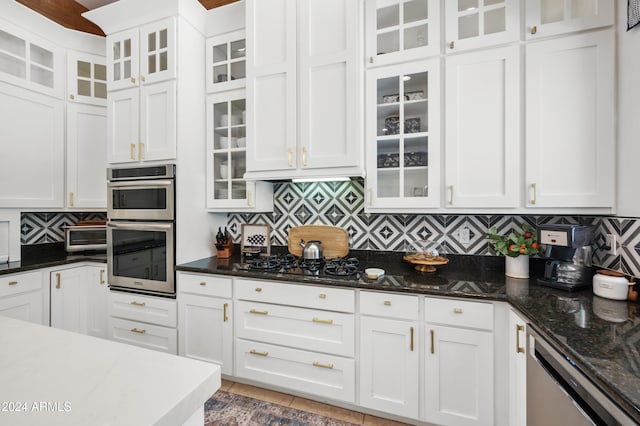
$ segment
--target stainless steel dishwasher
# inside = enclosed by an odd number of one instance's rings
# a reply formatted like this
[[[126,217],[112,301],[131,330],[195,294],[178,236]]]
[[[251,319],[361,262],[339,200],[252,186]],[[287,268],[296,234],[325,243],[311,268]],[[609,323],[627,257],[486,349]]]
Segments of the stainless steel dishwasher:
[[[637,424],[577,369],[569,357],[564,356],[528,325],[527,330],[527,339],[529,346],[526,365],[527,371],[527,426],[549,426],[556,425],[571,426],[594,425],[635,425]]]

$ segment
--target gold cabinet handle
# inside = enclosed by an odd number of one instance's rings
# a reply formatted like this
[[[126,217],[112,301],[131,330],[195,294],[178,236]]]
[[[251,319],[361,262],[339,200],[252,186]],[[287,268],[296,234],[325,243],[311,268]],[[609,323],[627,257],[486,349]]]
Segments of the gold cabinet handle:
[[[312,322],[326,324],[333,324],[333,320],[332,319],[328,319],[326,320],[320,319],[316,317],[313,317]]]
[[[250,207],[252,206],[251,191],[247,190],[246,193],[247,194],[246,196],[247,206]]]
[[[69,95],[70,100],[74,100],[75,98],[76,97],[72,94]]]
[[[435,338],[435,333],[433,329],[431,329],[430,332],[430,350],[431,354],[434,354],[435,352],[435,346],[434,342]]]
[[[326,294],[322,293],[320,295],[319,293],[319,298],[322,299],[326,299],[327,295],[326,297]]]
[[[135,77],[131,77],[130,82],[135,84],[136,82],[136,81]]]
[[[371,65],[374,61],[374,60],[373,56],[370,56],[369,59],[369,63],[371,63]]]
[[[140,76],[140,78],[141,82],[145,82],[146,81],[145,76]]]
[[[100,275],[99,279],[100,281],[100,285],[104,285],[105,284],[104,275],[105,270],[103,269],[100,270]]]
[[[228,308],[228,303],[224,303],[223,308],[223,322],[227,322],[228,320],[227,310]]]
[[[145,334],[146,332],[146,330],[144,329],[140,329],[142,330],[135,328],[134,328],[130,330],[132,332],[141,334]]]
[[[525,348],[520,346],[520,332],[524,332],[525,328],[524,325],[516,325],[516,353],[525,353]]]
[[[70,207],[74,207],[74,194],[75,193],[71,192],[69,194],[69,203]]]
[[[259,311],[255,309],[251,309],[250,312],[250,313],[260,315],[268,315],[268,311],[267,310]]]
[[[256,289],[255,287],[255,292],[262,292],[262,288],[258,287]]]
[[[206,286],[207,283],[203,281],[203,282],[198,283],[201,285],[199,286]]]
[[[56,273],[56,289],[60,289],[61,287],[61,275],[60,273]]]
[[[531,204],[534,205],[536,204],[537,200],[537,184],[532,182],[531,187],[533,194],[533,196],[531,200]]]
[[[306,166],[307,164],[307,151],[306,147],[303,147],[302,150],[302,166]]]
[[[129,304],[136,306],[143,307],[146,305],[146,302],[142,302],[133,301]]]
[[[462,308],[457,307],[453,309],[453,312],[456,314],[462,314],[463,312]]]
[[[534,35],[537,33],[537,25],[536,27],[535,25],[531,27],[530,32],[533,36]]]
[[[328,364],[324,364],[317,361],[313,361],[313,366],[323,368],[329,369],[333,369],[334,367],[334,365],[330,363]]]
[[[455,186],[451,185],[449,187],[450,194],[449,205],[453,205],[454,191],[454,187]]]
[[[145,149],[145,144],[141,142],[138,144],[139,148],[139,159],[144,159]]]
[[[414,327],[410,327],[410,351],[414,351]]]
[[[288,167],[292,167],[292,149],[290,148],[287,149],[288,161]]]
[[[17,285],[18,283],[18,281],[11,281],[7,284],[10,286]]]
[[[130,144],[130,158],[131,160],[135,160],[135,154],[134,152],[136,144]]]
[[[450,49],[454,49],[455,46],[454,41],[452,41],[449,43],[449,47]]]
[[[387,300],[383,302],[384,306],[391,306],[391,301],[390,301]]]
[[[264,357],[268,356],[268,351],[261,352],[254,349],[251,349],[250,352],[251,354],[260,356],[264,356]]]

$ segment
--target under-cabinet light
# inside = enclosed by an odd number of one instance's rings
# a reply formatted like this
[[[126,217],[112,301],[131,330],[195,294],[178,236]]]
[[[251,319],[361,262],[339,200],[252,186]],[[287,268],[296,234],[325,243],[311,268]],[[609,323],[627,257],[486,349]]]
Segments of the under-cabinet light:
[[[320,177],[316,178],[292,178],[292,182],[296,183],[311,182],[322,182],[343,181],[348,181],[351,179],[348,177],[329,177],[323,178]]]

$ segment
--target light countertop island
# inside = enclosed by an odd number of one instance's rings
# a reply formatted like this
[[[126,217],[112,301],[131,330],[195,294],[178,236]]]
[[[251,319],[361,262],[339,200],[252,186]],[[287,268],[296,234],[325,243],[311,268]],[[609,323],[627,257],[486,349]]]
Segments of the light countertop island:
[[[0,316],[0,424],[21,425],[45,424],[50,425],[158,425],[204,424],[203,407],[205,402],[220,386],[220,368],[215,365],[119,343],[7,318]]]

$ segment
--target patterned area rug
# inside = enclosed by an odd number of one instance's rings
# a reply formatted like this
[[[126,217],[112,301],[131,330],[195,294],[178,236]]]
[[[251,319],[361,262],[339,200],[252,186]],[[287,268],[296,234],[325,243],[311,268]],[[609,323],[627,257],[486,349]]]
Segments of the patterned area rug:
[[[353,423],[347,423],[327,417],[239,395],[219,390],[205,404],[205,426],[278,426],[282,425],[293,426],[351,426]]]

